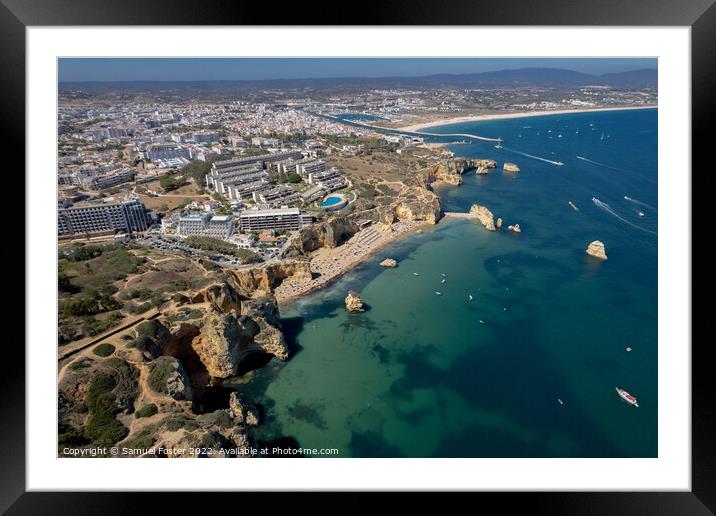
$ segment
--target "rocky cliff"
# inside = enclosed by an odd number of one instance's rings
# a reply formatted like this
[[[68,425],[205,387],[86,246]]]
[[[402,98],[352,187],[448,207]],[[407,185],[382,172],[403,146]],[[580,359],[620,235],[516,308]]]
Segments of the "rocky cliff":
[[[403,190],[397,200],[388,206],[380,208],[378,212],[378,220],[384,224],[391,224],[397,221],[424,221],[433,224],[437,223],[442,216],[442,205],[439,196],[424,186],[409,186]]]
[[[495,231],[496,227],[494,221],[494,217],[492,213],[489,209],[484,206],[473,204],[470,209],[469,213],[473,215],[487,230],[491,231]]]
[[[469,158],[453,158],[451,159],[442,161],[430,167],[427,172],[427,182],[430,183],[437,181],[441,181],[458,186],[463,184],[462,175],[468,171],[477,168],[477,161]]]
[[[489,173],[489,169],[493,169],[496,168],[497,164],[495,160],[485,159],[481,159],[479,160],[475,160],[476,168],[476,175],[484,175]]]
[[[288,349],[281,330],[276,301],[271,295],[255,299],[242,300],[240,304],[227,312],[223,312],[213,307],[207,313],[202,321],[198,335],[191,341],[191,345],[208,372],[213,378],[228,378],[235,375],[242,360],[254,353],[266,353],[284,360],[288,358]]]
[[[290,239],[282,254],[282,257],[292,257],[303,256],[322,247],[334,248],[340,245],[352,237],[358,230],[357,224],[351,219],[344,217],[337,217],[329,220],[318,223],[302,228],[295,234]]]
[[[311,279],[310,261],[306,258],[301,257],[304,251],[295,253],[300,256],[293,259],[284,259],[279,262],[271,262],[244,269],[236,269],[229,271],[233,278],[238,289],[250,292],[259,290],[267,294],[269,293],[284,280],[289,279],[298,281],[309,280]],[[221,298],[226,298],[222,294]]]

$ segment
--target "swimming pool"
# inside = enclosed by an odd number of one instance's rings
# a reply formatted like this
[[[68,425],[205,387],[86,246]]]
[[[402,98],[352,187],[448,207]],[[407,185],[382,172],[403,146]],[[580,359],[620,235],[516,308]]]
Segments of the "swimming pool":
[[[342,196],[333,195],[324,199],[324,201],[319,205],[323,208],[328,211],[335,211],[339,210],[343,208],[347,205],[347,199]]]
[[[339,197],[332,196],[325,199],[321,205],[321,206],[325,207],[332,206],[339,203],[344,200]]]

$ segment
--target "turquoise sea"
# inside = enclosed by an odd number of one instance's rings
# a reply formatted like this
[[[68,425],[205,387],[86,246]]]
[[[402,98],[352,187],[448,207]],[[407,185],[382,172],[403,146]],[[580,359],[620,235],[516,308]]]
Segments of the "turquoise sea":
[[[278,442],[306,448],[338,448],[343,457],[657,457],[657,110],[653,109],[558,115],[479,122],[432,128],[429,132],[466,133],[503,138],[502,150],[487,142],[451,146],[456,155],[516,162],[523,170],[515,176],[498,169],[483,177],[468,172],[461,187],[446,186],[439,190],[446,211],[467,211],[472,203],[484,204],[507,224],[520,223],[523,233],[488,232],[474,220],[448,220],[393,244],[331,286],[284,308],[282,316],[293,355],[287,363],[275,361],[230,383],[261,405],[266,420],[256,431],[262,443]],[[359,292],[369,307],[365,313],[347,314],[342,301],[350,288]],[[600,263],[584,253],[589,241],[603,240],[609,260]],[[632,407],[616,396],[617,385],[638,397],[640,408]],[[377,263],[388,256],[399,260],[397,269],[381,269]],[[543,160],[564,162],[563,167]]]

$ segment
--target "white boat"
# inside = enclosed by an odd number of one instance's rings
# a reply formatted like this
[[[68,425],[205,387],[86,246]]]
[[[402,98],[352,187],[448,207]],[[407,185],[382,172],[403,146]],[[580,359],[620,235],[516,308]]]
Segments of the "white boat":
[[[442,294],[441,292],[437,291],[435,291],[435,294],[439,296],[443,295]]]
[[[564,402],[560,399],[558,398],[557,402],[558,401],[560,405],[564,405]]]
[[[644,217],[645,216],[643,212],[639,211],[638,214],[640,217]]]
[[[576,207],[576,205],[571,201],[569,201],[568,204],[576,211],[580,211],[578,207]]]
[[[632,350],[632,348],[631,347],[627,347],[626,350],[627,352],[631,352]]]
[[[447,281],[446,280],[444,277],[441,281],[441,284],[443,284]]]
[[[473,300],[473,296],[470,294],[469,296],[468,294],[468,298],[471,302]]]
[[[615,386],[616,391],[620,397],[626,401],[630,404],[636,407],[639,407],[637,400],[637,399],[626,391],[620,388],[616,387]]]
[[[479,322],[482,324],[484,324],[484,321],[480,319]]]
[[[415,276],[419,276],[419,273],[414,272],[413,275]]]

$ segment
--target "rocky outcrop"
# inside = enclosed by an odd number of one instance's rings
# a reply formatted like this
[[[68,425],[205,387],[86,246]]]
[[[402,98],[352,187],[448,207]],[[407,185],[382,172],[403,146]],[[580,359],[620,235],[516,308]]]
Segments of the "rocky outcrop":
[[[492,212],[484,206],[473,204],[470,209],[469,213],[475,217],[487,230],[491,231],[495,231],[496,229]]]
[[[506,172],[510,172],[515,173],[520,172],[520,170],[519,166],[514,163],[509,162],[505,162],[503,166],[503,170]]]
[[[490,169],[496,168],[497,164],[495,160],[483,159],[475,160],[476,170],[476,175],[484,175],[488,174]]]
[[[290,239],[282,254],[282,257],[290,257],[303,256],[322,247],[334,248],[340,245],[352,237],[359,229],[356,223],[351,219],[344,217],[338,217],[302,228],[295,234]]]
[[[594,240],[596,241],[591,242],[587,248],[586,253],[598,259],[605,260],[608,258],[605,252],[605,248],[604,243],[598,240]]]
[[[427,182],[430,183],[437,181],[441,181],[458,186],[463,183],[462,176],[464,173],[477,167],[476,160],[465,158],[452,158],[438,163],[429,168],[427,175]]]
[[[345,299],[345,305],[347,310],[353,312],[359,312],[364,311],[364,306],[359,294],[353,291],[349,291],[347,296]]]
[[[424,221],[432,224],[436,224],[442,216],[442,205],[439,196],[425,187],[417,186],[411,186],[404,189],[396,202],[386,207],[380,209],[378,217],[380,222],[384,224],[391,224],[397,221]]]
[[[208,312],[204,319],[199,335],[192,340],[192,347],[212,377],[225,378],[235,375],[242,360],[251,353],[268,353],[280,359],[288,359],[288,349],[281,330],[277,304],[274,296],[266,296],[258,298],[242,300],[239,309],[224,313],[214,309]]]
[[[223,409],[197,416],[191,416],[184,414],[179,414],[167,417],[162,422],[156,429],[152,437],[154,450],[167,450],[167,454],[158,455],[173,458],[247,458],[251,457],[252,440],[246,428],[246,423],[235,417],[230,409]],[[200,453],[187,453],[186,450],[196,450]],[[130,436],[125,443],[131,442],[133,436]],[[172,453],[177,449],[179,453]],[[149,456],[158,456],[156,453]]]
[[[255,406],[244,396],[240,393],[236,392],[231,392],[229,399],[229,408],[235,420],[239,423],[246,424],[250,426],[257,426],[259,422],[258,412]]]
[[[208,287],[198,292],[193,293],[189,299],[192,304],[202,303],[206,302],[210,303],[222,312],[226,312],[238,306],[240,302],[240,297],[235,289],[231,288],[225,281]],[[268,284],[268,272],[262,271],[261,278],[251,285],[255,288],[261,283],[265,276],[266,283]],[[253,272],[247,273],[253,275]]]
[[[294,281],[300,281],[309,280],[313,277],[310,268],[310,261],[305,258],[295,258],[293,259],[285,259],[279,262],[272,262],[259,265],[246,269],[239,269],[231,270],[230,273],[233,277],[239,290],[243,290],[250,293],[260,289],[265,293],[269,293],[282,282],[287,279]]]
[[[518,224],[513,224],[515,225],[510,225],[508,226],[508,230],[511,231],[518,233],[519,233],[522,231],[520,225]]]
[[[502,218],[498,218],[495,223],[495,227],[498,229],[502,227],[503,222]]]
[[[155,392],[166,394],[176,400],[192,400],[192,390],[190,380],[181,363],[176,358],[168,356],[161,356],[149,365],[149,384]]]
[[[382,267],[389,268],[393,268],[397,267],[397,261],[393,259],[389,258],[385,259],[386,260],[381,261],[379,265]]]

